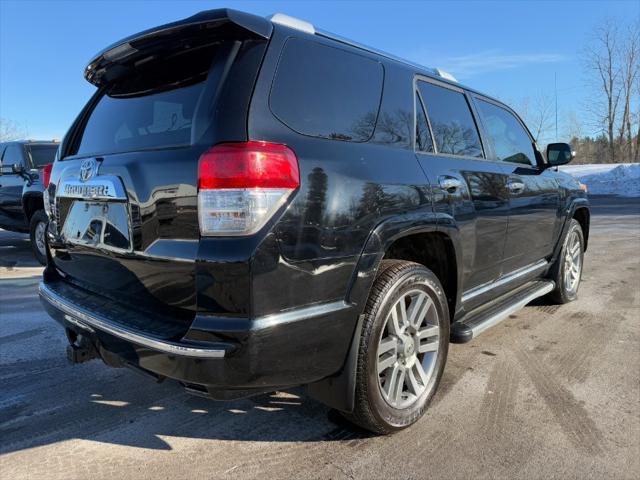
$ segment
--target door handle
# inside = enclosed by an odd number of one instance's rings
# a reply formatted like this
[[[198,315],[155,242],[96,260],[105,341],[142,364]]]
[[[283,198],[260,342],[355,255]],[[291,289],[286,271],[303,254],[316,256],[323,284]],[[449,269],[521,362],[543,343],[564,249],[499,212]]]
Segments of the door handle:
[[[454,193],[462,187],[462,182],[458,179],[454,177],[448,176],[440,176],[438,179],[439,186],[444,190],[450,193]]]
[[[517,194],[522,193],[525,189],[525,185],[523,181],[518,178],[510,178],[507,183],[507,187],[511,193]]]

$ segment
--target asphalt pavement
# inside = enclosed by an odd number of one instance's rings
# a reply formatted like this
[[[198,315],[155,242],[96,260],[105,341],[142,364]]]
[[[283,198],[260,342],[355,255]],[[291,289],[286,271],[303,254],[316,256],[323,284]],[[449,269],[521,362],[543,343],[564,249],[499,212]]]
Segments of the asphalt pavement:
[[[299,389],[225,403],[189,396],[174,382],[155,383],[126,369],[110,369],[98,361],[73,366],[66,363],[64,331],[43,312],[36,295],[41,270],[31,256],[27,236],[0,231],[0,479],[70,479],[289,478],[429,479],[448,478],[567,478],[640,479],[640,199],[609,198],[594,199],[591,235],[578,302],[558,307],[540,299],[468,344],[452,345],[442,384],[427,415],[412,428],[388,437],[371,436],[354,428]]]

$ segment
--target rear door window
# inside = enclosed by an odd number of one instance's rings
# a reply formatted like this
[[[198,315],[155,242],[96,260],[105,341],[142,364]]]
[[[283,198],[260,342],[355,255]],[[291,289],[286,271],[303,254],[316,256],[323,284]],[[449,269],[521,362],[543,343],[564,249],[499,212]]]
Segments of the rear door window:
[[[270,108],[279,120],[296,132],[310,136],[358,142],[366,142],[372,135],[375,127],[382,93],[383,79],[383,67],[379,62],[360,55],[337,48],[302,39],[292,38],[285,45],[279,63],[270,95]]]
[[[476,104],[482,118],[483,125],[493,146],[494,151],[497,159],[508,162],[524,164],[529,166],[536,165],[535,155],[532,140],[514,115],[507,110],[487,101],[481,99],[477,99]]]
[[[438,153],[483,158],[483,152],[477,127],[464,94],[458,91],[425,82],[418,82],[418,86],[431,126]]]

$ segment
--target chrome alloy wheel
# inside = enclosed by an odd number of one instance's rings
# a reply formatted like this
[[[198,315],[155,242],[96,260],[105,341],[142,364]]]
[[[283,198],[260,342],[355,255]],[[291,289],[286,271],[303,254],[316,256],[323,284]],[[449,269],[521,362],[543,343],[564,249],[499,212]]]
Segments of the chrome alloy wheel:
[[[42,256],[46,256],[46,250],[45,237],[47,224],[44,222],[39,222],[36,227],[34,236],[37,249]]]
[[[564,265],[564,285],[568,293],[572,294],[576,292],[578,288],[581,276],[582,264],[582,254],[581,241],[578,232],[573,229],[568,236],[565,250]]]
[[[433,301],[424,291],[415,289],[408,292],[395,302],[385,320],[377,350],[377,368],[379,387],[385,401],[394,408],[401,409],[411,406],[425,391],[433,374],[439,347],[439,323],[438,312]]]

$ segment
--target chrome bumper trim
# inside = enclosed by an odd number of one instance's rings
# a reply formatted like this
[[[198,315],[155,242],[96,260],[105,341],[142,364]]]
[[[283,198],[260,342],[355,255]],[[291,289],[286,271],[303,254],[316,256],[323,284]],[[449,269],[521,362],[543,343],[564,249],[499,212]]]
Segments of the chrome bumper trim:
[[[114,336],[154,350],[169,354],[189,357],[204,358],[223,358],[225,354],[225,349],[212,349],[188,346],[182,344],[160,340],[131,329],[116,324],[65,299],[41,282],[39,286],[39,296],[65,314],[65,319],[78,327],[91,331],[95,329],[105,332]]]
[[[333,302],[314,305],[259,317],[252,322],[252,329],[257,330],[271,327],[277,325],[290,323],[330,314],[350,308],[352,306],[342,300]]]

